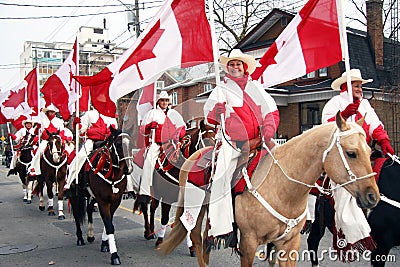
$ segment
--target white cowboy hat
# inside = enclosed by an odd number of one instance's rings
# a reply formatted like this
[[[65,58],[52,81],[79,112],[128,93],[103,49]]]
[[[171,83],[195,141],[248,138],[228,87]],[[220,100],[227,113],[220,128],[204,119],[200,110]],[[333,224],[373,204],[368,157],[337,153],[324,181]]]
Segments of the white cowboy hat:
[[[156,104],[160,99],[169,99],[171,102],[171,99],[167,92],[165,91],[161,91],[161,93],[157,94],[156,100]]]
[[[351,81],[361,81],[362,83],[363,84],[374,81],[372,80],[374,79],[363,79],[361,75],[361,71],[358,69],[351,69],[350,71],[350,75]],[[347,81],[347,74],[348,73],[344,72],[341,77],[338,78],[332,82],[331,87],[332,89],[336,90],[340,90],[340,86]]]
[[[25,128],[25,124],[27,123],[31,123],[33,125],[35,122],[31,119],[26,119],[22,121],[22,124]]]
[[[232,60],[239,60],[243,62],[248,66],[247,71],[249,75],[253,73],[256,68],[257,63],[253,56],[245,54],[239,49],[233,49],[230,53],[228,57],[222,56],[220,56],[220,64],[221,64],[224,71],[228,73],[227,66],[228,62]]]
[[[51,111],[58,112],[58,110],[51,102],[51,104],[44,108],[43,107],[43,112]]]

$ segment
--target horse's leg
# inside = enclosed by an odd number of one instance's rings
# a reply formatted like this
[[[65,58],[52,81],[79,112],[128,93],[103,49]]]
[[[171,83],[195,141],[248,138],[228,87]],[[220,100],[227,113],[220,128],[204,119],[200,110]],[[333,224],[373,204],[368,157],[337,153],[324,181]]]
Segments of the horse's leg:
[[[95,205],[96,201],[94,198],[91,198],[90,201],[88,200],[87,214],[88,218],[88,224],[87,241],[90,243],[94,242],[95,238],[94,232],[93,221],[94,203]]]
[[[53,183],[49,181],[46,179],[47,194],[48,198],[48,209],[47,207],[48,212],[48,216],[54,216],[56,215],[54,209],[53,203],[54,199],[53,187]]]
[[[154,237],[154,233],[150,230],[150,226],[148,212],[148,204],[143,202],[141,203],[140,204],[140,209],[143,215],[144,221],[144,227],[145,229],[144,234],[144,238],[148,240],[156,238]]]
[[[278,252],[278,256],[279,266],[282,267],[294,267],[296,266],[296,262],[298,258],[298,252],[300,248],[301,238],[301,236],[299,232],[298,234],[294,236],[288,241],[281,241],[276,244],[276,249]],[[286,252],[284,253],[281,252]]]
[[[110,204],[103,201],[98,200],[98,204],[100,213],[105,227],[105,234],[107,235],[109,248],[111,255],[111,264],[114,265],[119,265],[121,264],[120,259],[117,253],[117,249],[114,232],[115,231],[114,226],[112,222],[112,217],[116,209],[115,204],[118,204],[117,207],[118,207],[120,201],[118,203],[114,203]]]
[[[63,202],[64,197],[63,194],[64,194],[65,176],[66,168],[64,172],[64,170],[60,170],[59,175],[61,177],[57,179],[57,189],[58,195],[57,193],[58,203],[58,220],[64,220],[65,218],[65,216],[63,210],[63,206],[64,200]]]
[[[32,198],[33,185],[33,181],[28,181],[27,190],[27,204],[31,204]]]
[[[240,251],[242,255],[241,258],[241,265],[242,267],[247,266],[252,266],[254,260],[254,256],[257,248],[258,247],[257,236],[253,233],[244,233],[242,230],[240,233],[240,241],[239,245]]]
[[[307,239],[308,249],[310,253],[312,267],[316,267],[319,266],[318,259],[318,249],[320,241],[324,235],[327,225],[327,221],[331,218],[326,218],[326,215],[328,215],[329,211],[327,206],[328,204],[323,197],[318,197],[315,204],[315,219],[312,224],[311,229],[309,235]],[[322,213],[323,217],[320,217]]]
[[[71,192],[70,201],[72,209],[74,219],[76,228],[77,244],[77,246],[81,246],[86,244],[85,243],[82,235],[81,224],[83,224],[83,222],[85,211],[85,205],[86,201],[84,197],[78,195],[75,188],[71,188]]]
[[[153,237],[154,239],[157,238],[158,234],[155,233],[155,213],[158,207],[160,202],[156,199],[152,197],[150,203],[150,216],[149,225],[150,233]],[[157,247],[157,242],[156,245]],[[158,240],[157,241],[158,243]]]
[[[169,215],[171,207],[172,206],[167,203],[165,203],[161,202],[161,228],[158,232],[157,234],[158,238],[155,245],[156,247],[162,243],[165,235],[167,224],[168,226],[169,219]],[[155,208],[152,207],[151,210],[151,221],[154,225]],[[157,202],[159,203],[158,199]]]

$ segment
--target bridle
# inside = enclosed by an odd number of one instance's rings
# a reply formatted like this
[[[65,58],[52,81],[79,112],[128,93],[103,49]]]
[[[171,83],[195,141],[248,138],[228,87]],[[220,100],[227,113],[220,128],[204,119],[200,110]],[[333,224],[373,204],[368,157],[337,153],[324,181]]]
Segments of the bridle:
[[[203,130],[199,129],[199,133],[197,142],[195,146],[195,149],[199,150],[198,149],[206,147],[206,143],[205,145],[203,136],[204,135],[208,133],[214,133],[214,130],[211,129],[202,131]],[[209,138],[215,142],[215,137],[214,137]],[[201,145],[202,147],[199,146]]]
[[[305,186],[311,188],[317,187],[322,193],[329,194],[334,190],[338,188],[357,181],[359,180],[368,178],[376,175],[375,171],[362,177],[357,177],[351,170],[345,157],[343,151],[340,141],[342,137],[345,137],[354,134],[362,134],[365,138],[365,133],[361,131],[353,130],[341,131],[337,128],[332,137],[331,143],[328,147],[323,154],[322,163],[325,163],[326,158],[328,154],[332,149],[335,144],[339,151],[340,156],[349,176],[349,181],[339,184],[335,187],[330,189],[325,189],[321,186],[316,183],[312,185],[299,181],[287,175],[287,174],[274,156],[270,149],[265,144],[263,141],[263,147],[266,149],[273,160],[273,163],[277,165],[288,180]],[[249,177],[245,168],[243,168],[242,171],[248,190],[275,218],[286,224],[286,228],[283,234],[282,234],[273,241],[279,240],[286,236],[289,232],[305,218],[307,214],[307,207],[301,215],[294,219],[289,219],[282,215],[273,208],[258,192],[252,185],[250,181]]]
[[[64,145],[60,136],[58,135],[54,135],[53,134],[54,138],[52,141],[54,146],[55,146],[56,140],[56,138],[58,138],[61,144],[60,149],[56,149],[54,152],[51,146],[51,142],[48,142],[47,146],[48,152],[49,150],[50,155],[54,157],[54,154],[60,154],[60,158],[61,160],[64,156],[64,160],[57,164],[53,164],[46,156],[46,153],[43,153],[43,158],[46,163],[51,167],[55,169],[55,177],[57,177],[58,171],[61,167],[63,167],[66,162],[67,162],[68,158],[65,152]]]

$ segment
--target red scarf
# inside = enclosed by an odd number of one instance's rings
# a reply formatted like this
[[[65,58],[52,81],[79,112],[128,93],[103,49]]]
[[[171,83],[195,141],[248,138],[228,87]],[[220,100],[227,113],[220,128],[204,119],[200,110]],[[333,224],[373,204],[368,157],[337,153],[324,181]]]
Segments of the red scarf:
[[[244,91],[246,84],[247,86],[248,79],[248,75],[244,75],[243,77],[233,77],[232,75],[228,74],[226,74],[226,76],[236,82],[243,91]]]

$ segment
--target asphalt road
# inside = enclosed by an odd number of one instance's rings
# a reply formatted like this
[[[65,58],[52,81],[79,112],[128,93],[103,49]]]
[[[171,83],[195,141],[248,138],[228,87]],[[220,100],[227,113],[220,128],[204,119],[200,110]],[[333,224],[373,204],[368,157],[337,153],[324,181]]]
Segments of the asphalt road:
[[[92,243],[81,247],[76,247],[75,224],[71,214],[67,211],[68,205],[64,202],[64,210],[67,218],[61,222],[55,217],[49,217],[46,211],[40,211],[37,197],[33,198],[32,204],[27,205],[22,200],[22,191],[19,178],[15,176],[6,177],[8,170],[5,166],[0,166],[0,266],[21,266],[25,267],[55,266],[110,266],[110,253],[100,253],[101,234],[103,227],[99,213],[95,213],[94,223],[96,240]],[[143,216],[132,213],[133,199],[123,200],[123,201],[114,218],[118,251],[123,266],[143,266],[147,267],[170,266],[197,266],[197,260],[189,256],[188,248],[183,242],[174,252],[167,256],[161,256],[154,248],[154,240],[146,241],[143,236]],[[232,254],[230,249],[212,251],[210,266],[240,266],[240,261],[238,256]],[[329,267],[353,266],[362,267],[369,266],[369,262],[363,259],[359,261],[348,264],[336,261],[326,255],[319,266]],[[385,265],[390,267],[399,266],[400,258],[400,250],[397,246],[391,252],[397,261]],[[327,234],[321,242],[320,249],[328,251],[331,245],[331,235]],[[267,263],[255,257],[253,266],[267,266]],[[300,260],[297,265],[301,267],[312,266],[308,260]],[[302,236],[301,252],[305,251],[306,245],[306,236]],[[158,219],[156,228],[161,227]],[[88,230],[85,225],[84,231]],[[263,249],[260,245],[259,250]]]

